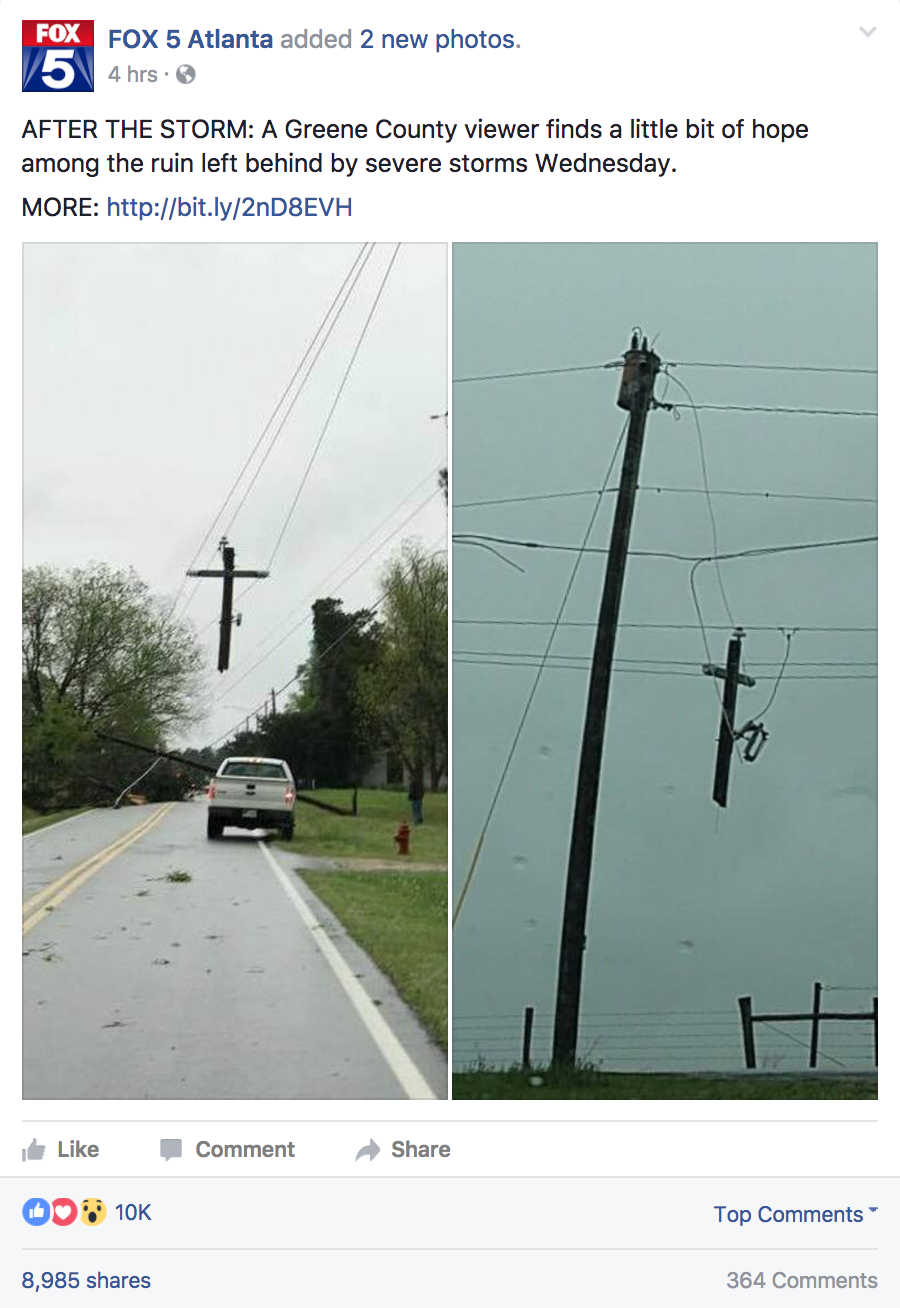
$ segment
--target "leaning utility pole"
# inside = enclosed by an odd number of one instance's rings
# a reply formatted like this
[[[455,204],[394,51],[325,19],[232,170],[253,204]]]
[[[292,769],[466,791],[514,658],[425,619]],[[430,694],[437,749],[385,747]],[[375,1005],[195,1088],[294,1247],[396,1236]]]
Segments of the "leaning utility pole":
[[[233,584],[235,578],[246,578],[263,579],[269,576],[268,571],[252,570],[235,570],[235,548],[229,545],[224,536],[219,543],[224,567],[219,570],[209,570],[188,571],[186,575],[201,578],[223,578],[223,585],[218,662],[218,672],[224,672],[229,666],[232,625],[235,620],[232,613],[233,601]]]
[[[572,1065],[576,1058],[585,935],[601,764],[616,635],[647,415],[652,405],[654,383],[660,364],[659,358],[635,332],[625,359],[617,404],[630,413],[593,656],[579,770],[568,867],[560,949],[552,1060],[555,1065]]]

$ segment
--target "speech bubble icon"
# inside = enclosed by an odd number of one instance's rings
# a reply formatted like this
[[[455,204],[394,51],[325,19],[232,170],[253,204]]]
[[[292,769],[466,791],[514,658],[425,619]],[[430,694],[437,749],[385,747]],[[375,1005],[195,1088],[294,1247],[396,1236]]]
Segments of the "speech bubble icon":
[[[172,1158],[178,1158],[182,1157],[182,1139],[160,1139],[160,1155],[167,1162]]]

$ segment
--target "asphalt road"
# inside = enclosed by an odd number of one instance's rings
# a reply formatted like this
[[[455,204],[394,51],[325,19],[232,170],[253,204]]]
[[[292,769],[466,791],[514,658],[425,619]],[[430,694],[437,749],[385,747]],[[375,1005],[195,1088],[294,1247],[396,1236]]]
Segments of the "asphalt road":
[[[35,833],[24,841],[23,916],[24,1057],[23,1092],[25,1099],[392,1099],[444,1097],[447,1064],[388,982],[296,875],[298,860],[249,833],[230,832],[220,841],[207,841],[205,803],[185,803],[93,812]]]

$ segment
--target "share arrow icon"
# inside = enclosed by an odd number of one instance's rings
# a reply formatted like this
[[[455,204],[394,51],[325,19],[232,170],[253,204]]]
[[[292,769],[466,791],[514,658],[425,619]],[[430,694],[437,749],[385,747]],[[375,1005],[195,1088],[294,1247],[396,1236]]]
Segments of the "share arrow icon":
[[[356,1161],[363,1157],[368,1156],[371,1163],[380,1151],[380,1148],[374,1140],[370,1138],[370,1144],[359,1149],[356,1157]]]

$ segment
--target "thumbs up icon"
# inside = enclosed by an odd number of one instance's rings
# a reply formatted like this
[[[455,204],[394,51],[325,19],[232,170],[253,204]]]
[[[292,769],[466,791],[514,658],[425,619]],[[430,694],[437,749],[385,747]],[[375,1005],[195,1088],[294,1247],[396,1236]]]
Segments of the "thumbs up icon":
[[[23,1217],[30,1226],[41,1226],[48,1222],[50,1215],[50,1206],[44,1198],[31,1198],[26,1201],[22,1208]]]
[[[32,1141],[27,1150],[27,1156],[28,1160],[42,1160],[45,1150],[45,1146],[38,1144],[35,1137]]]

